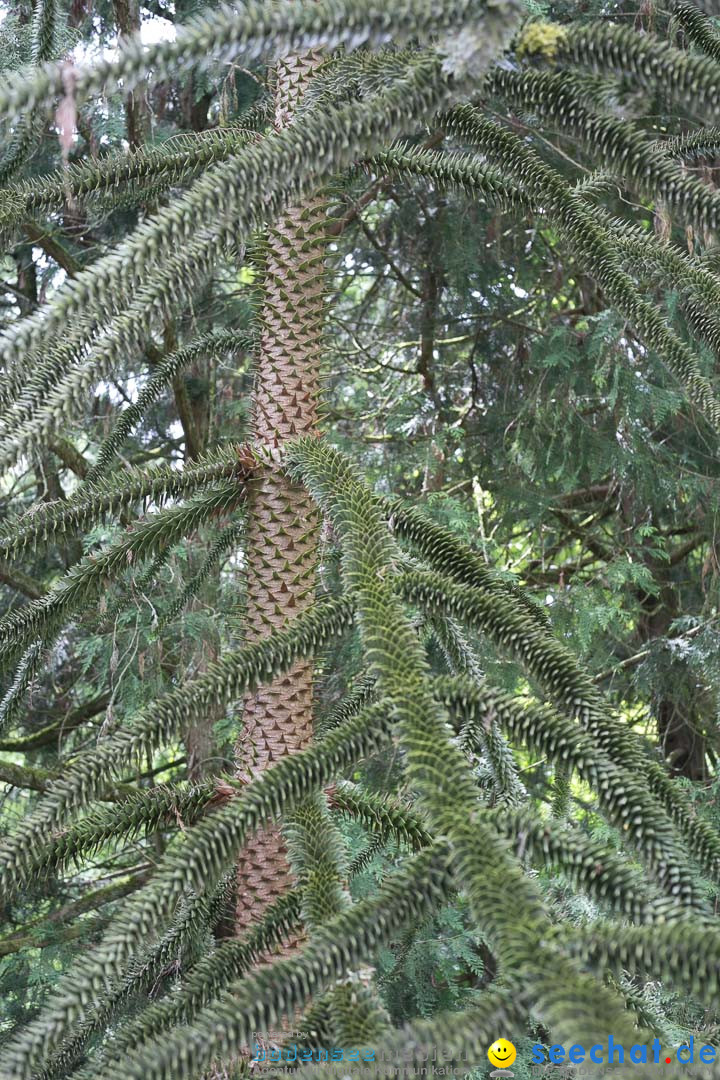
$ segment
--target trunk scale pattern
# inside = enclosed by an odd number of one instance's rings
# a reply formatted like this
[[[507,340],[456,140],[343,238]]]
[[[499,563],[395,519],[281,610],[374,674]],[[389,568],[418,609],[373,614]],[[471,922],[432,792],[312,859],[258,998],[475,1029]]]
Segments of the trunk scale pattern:
[[[253,399],[253,434],[256,444],[275,447],[316,430],[318,418],[319,374],[324,308],[325,203],[319,198],[313,198],[287,211],[266,237],[266,269],[261,341]],[[319,519],[312,500],[302,488],[291,485],[279,471],[265,465],[249,489],[247,634],[250,641],[262,638],[310,605],[314,596]],[[285,676],[280,676],[244,699],[243,728],[237,747],[238,776],[246,781],[278,759],[307,747],[312,735],[312,663],[300,661]],[[283,838],[275,826],[259,832],[245,848],[238,870],[236,933],[243,933],[293,881]],[[280,61],[276,71],[276,127],[290,124],[304,89],[321,61],[320,53],[312,53]]]

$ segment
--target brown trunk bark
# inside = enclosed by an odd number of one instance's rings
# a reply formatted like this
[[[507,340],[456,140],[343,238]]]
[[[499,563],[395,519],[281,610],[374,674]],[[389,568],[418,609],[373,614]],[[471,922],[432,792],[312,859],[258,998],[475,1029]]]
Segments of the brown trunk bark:
[[[681,704],[664,697],[657,702],[656,708],[658,739],[664,755],[668,761],[673,775],[682,776],[693,781],[703,781],[707,779],[705,737],[699,725],[699,717],[692,701]]]
[[[125,104],[127,137],[131,149],[138,149],[146,140],[149,129],[149,116],[147,104],[143,96],[143,92],[140,88],[137,92],[132,91],[127,95]],[[137,0],[112,0],[120,37],[130,39],[140,31],[141,22],[140,17],[140,6]]]
[[[665,663],[663,683],[654,694],[653,709],[656,719],[658,743],[673,775],[696,781],[707,779],[706,760],[706,743],[702,719],[702,691],[695,686],[684,663],[669,654]],[[646,597],[643,605],[648,611],[639,624],[640,635],[644,643],[668,637],[673,620],[678,617],[677,598],[670,586],[665,586],[658,597]]]
[[[324,249],[325,205],[317,198],[288,211],[268,234],[261,344],[254,393],[253,418],[255,443],[275,447],[315,430],[318,418],[319,364],[324,306]],[[269,465],[252,482],[248,495],[247,587],[248,591],[247,640],[258,640],[287,622],[313,602],[319,517],[307,492],[290,484],[280,471]],[[307,746],[312,734],[312,662],[298,662],[291,671],[245,697],[242,733],[237,746],[237,775],[247,781],[272,763]],[[239,864],[236,931],[242,934],[293,881],[282,836],[276,827],[262,830],[247,846]],[[304,87],[321,60],[315,53],[282,61],[277,68],[276,126],[290,124]]]

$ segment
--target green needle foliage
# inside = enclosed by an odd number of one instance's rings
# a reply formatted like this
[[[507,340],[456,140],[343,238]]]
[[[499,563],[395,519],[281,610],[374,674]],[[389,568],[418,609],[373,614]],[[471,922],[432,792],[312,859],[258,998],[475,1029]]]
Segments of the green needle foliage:
[[[536,595],[492,563],[487,548],[366,479],[328,420],[328,434],[265,446],[248,439],[244,361],[263,337],[257,314],[267,251],[261,233],[314,191],[340,207],[328,220],[328,241],[343,259],[344,232],[392,183],[515,223],[526,220],[599,291],[623,345],[596,362],[620,381],[666,379],[712,461],[717,459],[719,425],[720,281],[715,254],[680,242],[718,230],[720,198],[708,173],[685,168],[719,150],[720,36],[711,18],[684,1],[657,15],[656,33],[639,32],[628,19],[534,18],[519,3],[329,0],[200,8],[165,41],[124,37],[113,54],[81,65],[54,61],[59,26],[77,15],[41,0],[32,14],[30,64],[2,74],[0,104],[8,148],[0,162],[0,235],[11,260],[21,260],[45,218],[60,230],[64,244],[39,248],[57,266],[39,292],[15,287],[2,334],[0,579],[15,591],[0,610],[1,721],[11,756],[0,780],[34,795],[13,800],[0,842],[0,900],[13,920],[35,930],[76,875],[110,874],[132,884],[107,904],[84,949],[87,907],[69,905],[64,952],[37,1001],[1,1033],[0,1080],[197,1080],[226,1065],[242,1075],[253,1034],[306,1011],[309,1046],[369,1044],[417,1064],[432,1043],[475,1065],[498,1032],[571,1043],[650,1041],[652,1016],[638,987],[649,978],[716,1010],[720,949],[711,901],[720,873],[720,838],[660,756],[610,700]],[[320,579],[312,605],[260,640],[243,639],[247,554],[245,505],[263,468],[307,489],[324,523]],[[482,975],[462,1007],[395,1028],[361,971],[403,939],[394,971],[401,974],[416,932],[452,902],[483,946]],[[237,738],[244,696],[294,670],[299,661],[312,661],[322,676],[315,742],[250,778],[234,779],[221,753],[218,768],[198,772],[198,730],[227,746]],[[20,175],[34,153],[48,156],[47,118],[69,117],[90,147],[93,110],[133,109],[157,87],[190,117],[208,85],[222,86],[222,105],[176,137],[89,154],[55,169],[57,156]],[[227,936],[233,869],[248,839],[273,822],[282,827],[296,882],[243,937]],[[231,100],[239,85],[263,82],[262,62],[319,49],[324,60],[293,123],[272,125],[263,86],[245,115]],[[445,343],[431,343],[433,286],[405,274],[362,218],[373,251],[423,307],[419,375],[439,401],[429,366]],[[66,692],[62,665],[102,684],[103,703],[65,731],[51,699]],[[13,758],[37,691],[47,714],[29,747],[44,750],[35,773]],[[547,883],[560,883],[591,915],[580,931]],[[660,131],[632,113],[638,96],[650,94],[664,115]],[[83,250],[72,228],[77,217],[94,238]],[[25,482],[62,471],[67,487]],[[359,284],[353,301],[367,314],[373,299]],[[137,671],[134,696],[121,697],[129,669]],[[575,812],[583,800],[596,827],[588,830]],[[300,950],[281,955],[289,934],[301,935]],[[668,224],[665,234],[648,229],[649,213]],[[381,884],[356,895],[376,870]]]

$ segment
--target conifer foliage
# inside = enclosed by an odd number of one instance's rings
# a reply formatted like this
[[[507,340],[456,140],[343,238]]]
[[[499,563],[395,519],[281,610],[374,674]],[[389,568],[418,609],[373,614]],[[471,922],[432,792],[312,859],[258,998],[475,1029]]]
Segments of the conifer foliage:
[[[0,898],[4,904],[92,859],[105,843],[156,835],[165,838],[90,950],[81,949],[60,981],[1,1047],[1,1078],[199,1079],[226,1063],[243,1075],[252,1035],[296,1015],[319,1045],[372,1045],[420,1064],[430,1044],[480,1062],[493,1039],[539,1021],[557,1043],[652,1040],[647,1018],[617,988],[628,969],[713,1005],[717,1001],[720,945],[699,879],[720,875],[720,837],[701,820],[660,760],[612,709],[533,599],[446,528],[396,499],[375,493],[352,461],[316,430],[324,243],[339,231],[328,209],[348,176],[404,177],[551,223],[567,250],[676,383],[717,447],[720,280],[712,264],[642,229],[605,197],[619,190],[663,207],[682,223],[710,234],[720,221],[720,196],[708,178],[684,168],[683,159],[719,146],[720,39],[711,17],[682,0],[650,33],[626,19],[543,21],[518,4],[478,0],[325,0],[209,7],[157,44],[124,37],[110,57],[71,65],[61,57],[65,13],[57,0],[36,0],[30,65],[0,80],[0,110],[8,149],[0,162],[0,235],[8,252],[64,213],[123,214],[124,227],[103,252],[64,258],[67,280],[9,324],[0,338],[0,460],[8,483],[54,449],[75,465],[75,489],[4,518],[0,532],[3,581],[21,581],[26,561],[58,543],[71,553],[51,587],[0,616],[1,722],[9,751],[35,679],[74,619],[100,617],[105,592],[132,566],[138,593],[151,599],[172,548],[202,529],[208,548],[159,632],[199,596],[225,552],[239,558],[247,581],[248,632],[236,646],[170,677],[132,716],[108,720],[54,772],[30,777],[39,795],[0,840]],[[307,87],[280,124],[265,94],[229,124],[85,160],[39,177],[22,174],[49,119],[63,132],[109,91],[141,99],[145,86],[189,72],[196,80],[221,62],[249,69],[270,63],[291,83],[301,68]],[[371,987],[358,976],[380,947],[460,894],[497,963],[497,977],[472,1006],[394,1029]],[[211,446],[182,374],[209,356],[224,358],[226,372],[245,351],[260,356],[252,437]],[[243,731],[237,774],[139,788],[126,781],[179,743],[198,716],[228,716]],[[559,787],[580,778],[623,840],[621,855],[556,817],[541,822],[528,811],[515,755],[525,749],[552,763]],[[246,326],[187,331],[194,300],[220,268],[243,260],[266,289]],[[152,375],[85,458],[63,442],[64,433],[129,356],[150,354]],[[195,441],[182,464],[126,463],[122,447],[169,387]],[[315,732],[287,730],[309,716],[313,671],[331,644],[352,633],[360,640],[365,672]],[[340,823],[359,822],[377,843],[399,842],[404,853],[375,895],[351,903]],[[556,866],[615,919],[579,933],[551,916],[529,864]],[[507,121],[517,110],[579,140],[598,172],[573,179]],[[661,138],[614,107],[640,89],[669,97],[696,128]],[[350,782],[360,762],[394,748],[408,800],[371,794]],[[484,677],[469,641],[479,636],[521,666],[528,693],[516,698]],[[252,838],[281,829],[290,866],[268,890]],[[242,932],[211,941],[208,932],[233,903],[240,860]],[[435,675],[426,650],[431,636],[443,644],[448,671]],[[486,760],[492,781],[483,786],[470,762]],[[679,330],[669,293],[686,315],[688,333]],[[2,780],[24,772],[9,759]],[[170,966],[178,979],[158,994]],[[338,574],[322,572],[337,555]]]

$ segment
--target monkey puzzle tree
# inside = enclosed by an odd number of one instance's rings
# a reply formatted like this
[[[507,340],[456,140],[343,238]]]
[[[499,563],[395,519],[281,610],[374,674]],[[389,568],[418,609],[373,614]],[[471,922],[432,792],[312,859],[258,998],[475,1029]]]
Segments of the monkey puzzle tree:
[[[271,449],[316,431],[324,302],[323,278],[325,206],[319,198],[311,199],[284,214],[267,238],[261,339],[253,401],[255,442]],[[274,464],[259,468],[250,484],[247,550],[248,640],[259,640],[311,606],[315,587],[318,525],[316,509],[304,487],[290,483],[284,471]],[[311,738],[313,665],[310,659],[299,659],[289,671],[245,695],[239,750],[240,776],[246,780],[286,754],[308,747]],[[251,925],[269,903],[285,892],[291,883],[287,855],[278,828],[259,834],[243,853],[239,865],[237,927],[242,930]],[[291,122],[300,105],[304,89],[321,60],[311,53],[281,61],[276,70],[275,125],[278,131]]]
[[[89,549],[42,595],[8,611],[0,622],[0,658],[8,675],[3,717],[13,723],[53,641],[135,563],[147,592],[174,544],[231,514],[179,602],[184,605],[240,531],[233,512],[243,505],[247,622],[246,640],[184,680],[169,672],[170,687],[78,749],[57,776],[36,777],[43,793],[0,847],[0,886],[8,903],[44,873],[60,874],[107,843],[162,831],[169,839],[91,951],[81,953],[34,1018],[4,1045],[0,1075],[11,1077],[196,1078],[246,1045],[253,1034],[306,1007],[310,1046],[371,1044],[417,1064],[433,1042],[450,1052],[482,1055],[499,1030],[516,1031],[533,1015],[559,1041],[649,1041],[651,1022],[612,980],[626,972],[657,976],[713,1004],[720,946],[697,871],[717,879],[720,839],[692,808],[659,759],[609,705],[533,600],[451,532],[393,497],[376,495],[351,461],[315,434],[321,317],[324,203],[314,194],[360,165],[374,176],[413,178],[546,221],[642,344],[625,361],[649,371],[661,361],[714,437],[720,421],[716,384],[718,286],[713,251],[697,257],[648,233],[604,197],[625,189],[701,229],[714,230],[720,201],[712,184],[683,170],[682,155],[717,146],[715,127],[661,137],[613,114],[613,104],[639,87],[672,98],[676,127],[720,109],[720,50],[712,22],[681,2],[667,30],[682,28],[690,50],[608,20],[522,23],[520,7],[476,2],[390,5],[321,1],[208,12],[153,46],[125,39],[115,55],[84,67],[49,63],[7,77],[0,87],[0,109],[17,138],[53,102],[63,132],[108,84],[136,94],[149,76],[155,82],[228,58],[236,65],[289,56],[277,69],[281,121],[270,131],[262,102],[247,127],[229,126],[69,167],[41,179],[8,181],[0,199],[0,224],[11,245],[26,218],[117,197],[146,206],[140,223],[90,263],[4,332],[0,458],[10,483],[27,458],[51,448],[97,386],[169,329],[222,264],[267,230],[249,257],[264,264],[252,438],[189,456],[183,466],[123,467],[118,453],[135,423],[169,383],[188,418],[179,372],[200,355],[227,355],[247,342],[247,332],[220,330],[180,342],[155,361],[151,376],[79,470],[77,490],[5,521],[0,546],[6,567],[30,548],[85,534]],[[460,890],[495,959],[498,976],[470,1007],[393,1031],[371,994],[360,994],[350,974],[395,933]],[[137,789],[124,779],[138,762],[149,765],[200,716],[242,704],[241,775],[236,780]],[[560,797],[572,776],[581,777],[622,839],[620,852],[525,807],[514,752],[523,747],[553,762]],[[409,850],[375,895],[351,905],[343,889],[346,870],[334,817],[356,819],[380,840],[399,839]],[[365,671],[309,743],[313,664],[334,638],[357,633]],[[570,179],[502,120],[514,106],[578,138],[601,172]],[[552,920],[528,861],[558,866],[608,912],[583,934]],[[347,781],[358,760],[395,748],[413,804],[371,794]],[[521,667],[529,688],[521,697],[496,690],[480,671],[471,636],[489,641]],[[203,936],[222,908],[240,859],[240,936],[208,948]],[[315,580],[318,515],[325,521],[327,563],[336,555],[339,573]],[[182,968],[180,986],[156,1000],[154,989],[172,961]],[[91,529],[106,517],[118,519],[118,534],[95,551]],[[427,660],[430,635],[445,649],[447,672],[437,676]],[[492,801],[469,763],[480,752],[492,773]],[[267,823],[284,824],[294,875],[287,873],[280,837]],[[306,938],[302,950],[267,960],[283,941]],[[676,294],[682,315],[652,288],[658,278]],[[430,127],[424,146],[398,142]],[[50,26],[52,11],[41,3],[35,17]],[[154,503],[154,513],[132,520],[142,503]]]

